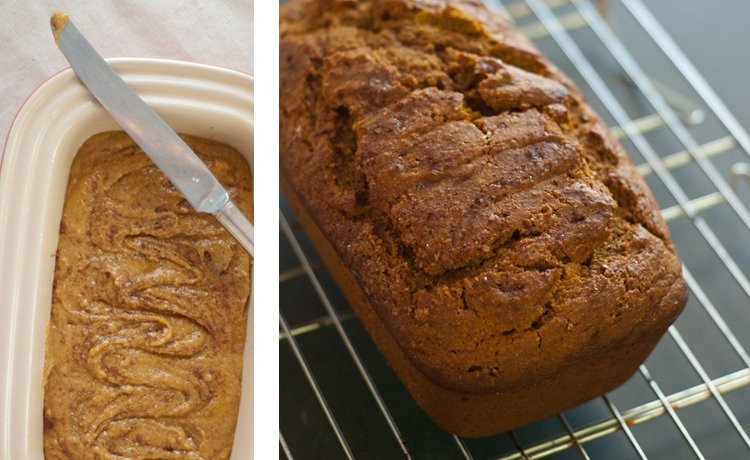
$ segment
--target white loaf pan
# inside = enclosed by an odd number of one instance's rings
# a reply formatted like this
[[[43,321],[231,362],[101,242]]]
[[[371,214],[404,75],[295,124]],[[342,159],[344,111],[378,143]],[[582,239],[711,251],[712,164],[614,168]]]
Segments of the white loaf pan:
[[[85,140],[95,133],[119,128],[82,85],[69,68],[49,79],[30,95],[13,123],[0,164],[0,460],[35,460],[43,458],[43,399],[42,376],[46,327],[49,319],[54,267],[59,227],[69,171],[74,155]],[[253,77],[237,71],[194,63],[156,59],[119,58],[108,60],[126,82],[177,131],[225,142],[239,150],[253,167]],[[231,459],[252,459],[252,427],[253,315],[251,298],[249,308],[241,406]]]

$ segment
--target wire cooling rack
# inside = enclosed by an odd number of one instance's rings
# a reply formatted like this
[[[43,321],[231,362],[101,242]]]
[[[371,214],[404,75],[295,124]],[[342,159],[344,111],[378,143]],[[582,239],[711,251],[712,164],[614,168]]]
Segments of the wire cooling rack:
[[[634,377],[614,392],[565,412],[514,431],[482,439],[463,439],[441,430],[426,418],[379,354],[298,225],[289,205],[282,197],[280,229],[280,458],[361,458],[510,459],[533,458],[750,458],[750,343],[750,212],[750,137],[641,1],[593,2],[586,0],[485,0],[488,5],[508,17],[578,84],[587,99],[614,129],[660,203],[684,264],[684,275],[692,293],[686,310]]]

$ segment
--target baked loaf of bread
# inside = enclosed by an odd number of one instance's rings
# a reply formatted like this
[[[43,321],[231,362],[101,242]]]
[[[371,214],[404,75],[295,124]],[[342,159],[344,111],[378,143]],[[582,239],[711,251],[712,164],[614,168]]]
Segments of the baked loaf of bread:
[[[94,135],[81,147],[72,165],[60,229],[51,314],[46,347],[44,393],[44,447],[46,459],[228,459],[230,454],[241,393],[241,379],[251,279],[251,260],[244,250],[212,216],[196,213],[146,155],[123,132],[111,132]],[[189,136],[182,136],[228,190],[245,215],[252,216],[252,181],[249,165],[235,149],[220,143]]]
[[[687,293],[677,256],[654,199],[615,138],[582,99],[576,88],[503,18],[488,11],[479,0],[296,0],[282,7],[280,39],[280,161],[284,189],[308,233],[373,338],[419,404],[441,427],[464,436],[483,436],[511,429],[583,402],[612,389],[631,376],[683,308]]]

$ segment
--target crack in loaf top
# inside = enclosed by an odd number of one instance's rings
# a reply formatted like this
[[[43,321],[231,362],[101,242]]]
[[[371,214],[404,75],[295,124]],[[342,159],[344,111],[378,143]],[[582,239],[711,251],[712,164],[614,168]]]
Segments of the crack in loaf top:
[[[369,300],[409,359],[436,384],[463,391],[482,392],[521,383],[529,371],[552,372],[565,363],[637,341],[649,325],[673,317],[675,300],[683,291],[679,265],[654,199],[617,142],[581,98],[576,88],[506,21],[488,12],[479,1],[417,0],[346,1],[300,0],[281,8],[281,164],[283,172],[346,265],[352,268]]]

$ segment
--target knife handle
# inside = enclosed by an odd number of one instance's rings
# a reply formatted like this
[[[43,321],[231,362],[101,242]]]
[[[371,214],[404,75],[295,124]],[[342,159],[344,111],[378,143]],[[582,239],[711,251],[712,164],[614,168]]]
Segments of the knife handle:
[[[254,258],[253,226],[249,221],[235,205],[231,200],[217,212],[215,216],[247,251]]]

